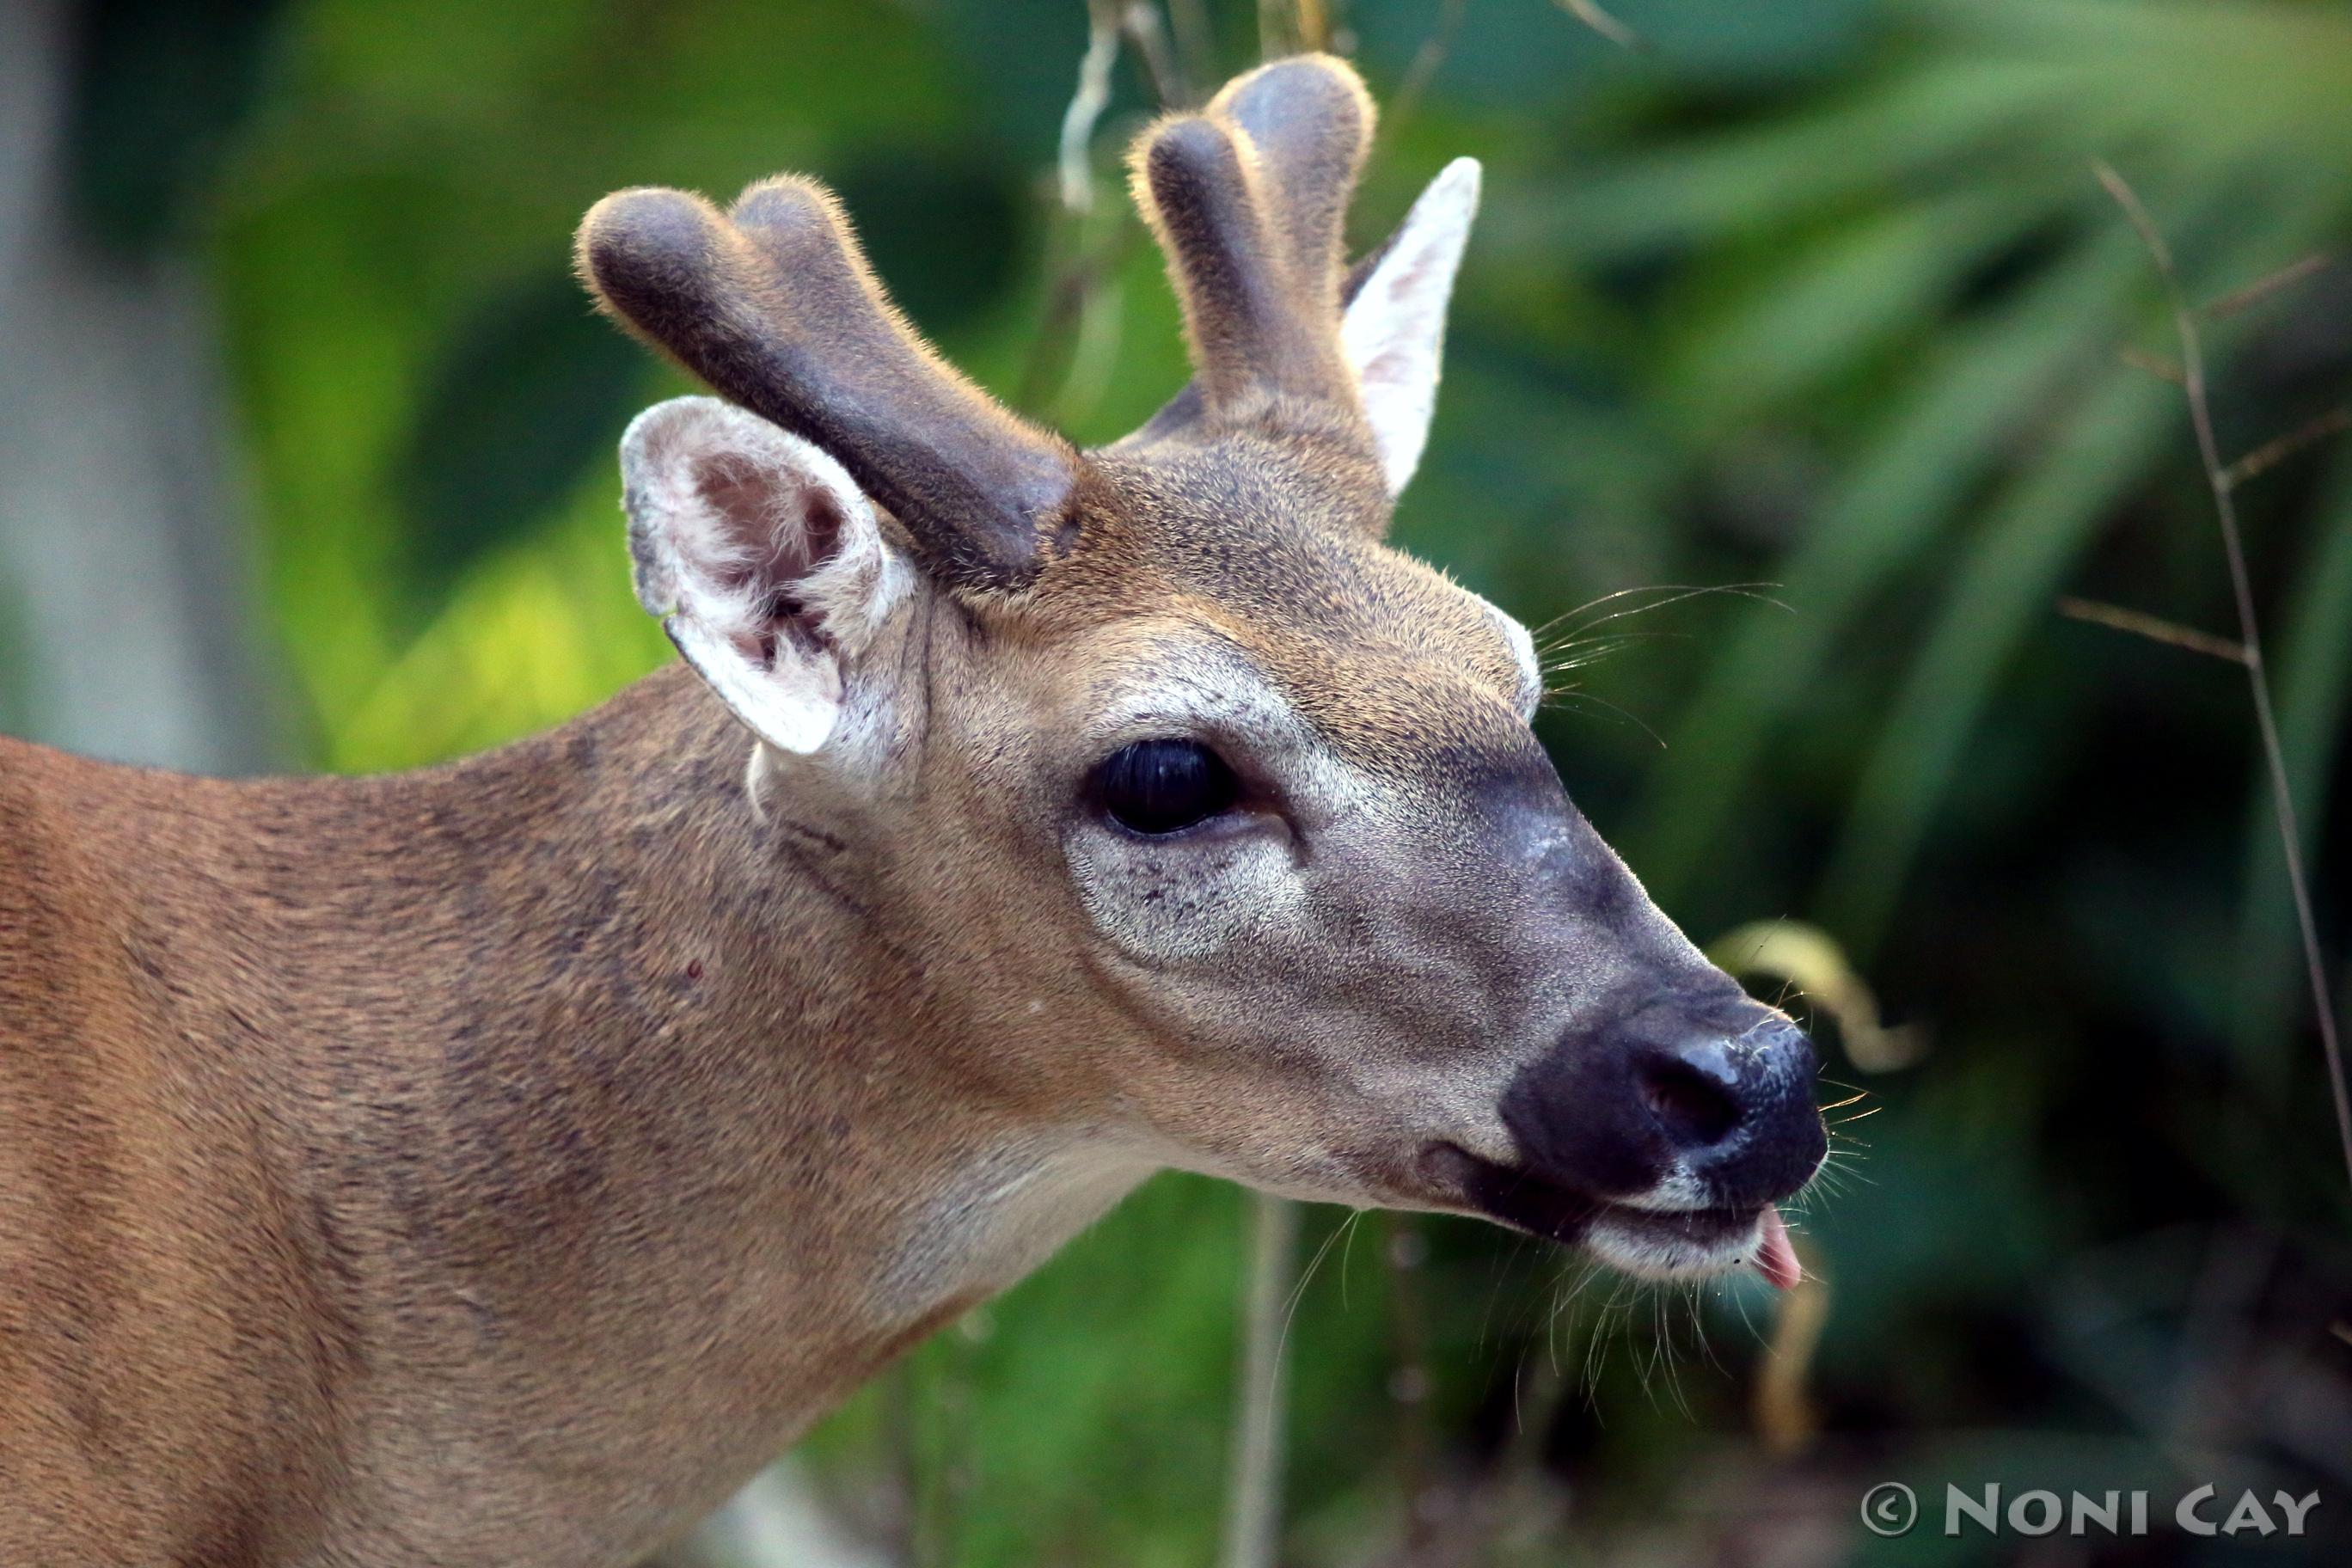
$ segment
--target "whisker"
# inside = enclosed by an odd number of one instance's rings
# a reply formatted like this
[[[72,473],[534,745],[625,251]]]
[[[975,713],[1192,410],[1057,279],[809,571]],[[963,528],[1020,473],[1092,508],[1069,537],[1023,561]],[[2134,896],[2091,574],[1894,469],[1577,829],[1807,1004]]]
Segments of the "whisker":
[[[1662,628],[1648,629],[1619,629],[1605,633],[1584,631],[1566,631],[1534,644],[1538,652],[1544,654],[1560,654],[1582,647],[1604,644],[1627,644],[1656,640],[1692,640],[1689,633]]]
[[[1561,623],[1626,596],[1639,594],[1676,592],[1694,585],[1674,584],[1670,585],[1637,585],[1626,587],[1605,594],[1563,612],[1532,629],[1532,635],[1539,637]]]
[[[1679,634],[1623,634],[1603,638],[1591,638],[1554,648],[1539,650],[1538,660],[1543,675],[1553,676],[1589,667],[1637,644]]]
[[[1349,1295],[1349,1264],[1351,1259],[1353,1237],[1365,1213],[1363,1209],[1353,1209],[1341,1227],[1343,1237],[1341,1262],[1339,1266],[1342,1311],[1344,1315],[1351,1310]]]
[[[1518,1233],[1512,1249],[1500,1268],[1494,1270],[1490,1283],[1489,1293],[1474,1342],[1476,1347],[1483,1350],[1488,1342],[1488,1334],[1493,1326],[1494,1313],[1506,1284],[1509,1282],[1528,1255],[1529,1246],[1536,1238],[1525,1233]],[[1518,1299],[1515,1291],[1513,1300]]]
[[[1758,1327],[1749,1310],[1747,1300],[1743,1293],[1737,1291],[1727,1292],[1730,1299],[1737,1309],[1752,1343],[1760,1350],[1766,1348],[1768,1342],[1764,1334]]]
[[[1307,1289],[1319,1267],[1339,1236],[1349,1228],[1350,1222],[1343,1224],[1328,1234],[1300,1274],[1285,1304],[1283,1328],[1277,1338],[1274,1361],[1279,1367],[1290,1331]]]
[[[1664,751],[1666,743],[1654,729],[1621,707],[1591,694],[1570,689],[1556,692],[1548,690],[1543,700],[1547,705],[1555,700],[1566,701],[1572,698],[1578,700],[1592,703],[1607,710],[1620,720],[1643,731]]]
[[[1578,623],[1572,634],[1580,634],[1602,624],[1699,597],[1718,595],[1747,598],[1793,613],[1788,605],[1760,591],[1779,588],[1782,584],[1762,582],[1727,584],[1657,584],[1629,587],[1602,595],[1566,612],[1537,628],[1538,635],[1549,632],[1559,624],[1630,595],[1650,594],[1666,595],[1649,603],[1626,607]]]
[[[1718,1373],[1727,1373],[1728,1370],[1716,1354],[1714,1346],[1708,1335],[1706,1320],[1707,1299],[1721,1300],[1726,1292],[1709,1289],[1706,1281],[1691,1281],[1688,1286],[1685,1302],[1687,1318],[1691,1323],[1701,1359]]]

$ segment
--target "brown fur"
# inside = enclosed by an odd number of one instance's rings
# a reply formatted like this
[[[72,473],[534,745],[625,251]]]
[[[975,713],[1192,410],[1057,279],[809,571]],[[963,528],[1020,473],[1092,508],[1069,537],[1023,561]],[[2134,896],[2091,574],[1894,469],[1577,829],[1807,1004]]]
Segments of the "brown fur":
[[[929,1108],[946,1098],[970,1107],[964,1137],[1024,1110],[1018,1083],[978,1084],[922,1042],[964,1025],[920,963],[866,942],[878,894],[857,854],[800,825],[758,827],[741,808],[740,731],[674,667],[566,730],[458,766],[388,779],[226,784],[123,770],[6,741],[0,749],[0,1563],[614,1561],[690,1521],[881,1361],[964,1302],[913,1302],[907,1321],[877,1320],[842,1259],[903,1228],[908,1184],[948,1152]],[[874,1084],[850,1015],[893,1037],[899,1070]],[[525,1533],[491,1551],[501,1519]]]

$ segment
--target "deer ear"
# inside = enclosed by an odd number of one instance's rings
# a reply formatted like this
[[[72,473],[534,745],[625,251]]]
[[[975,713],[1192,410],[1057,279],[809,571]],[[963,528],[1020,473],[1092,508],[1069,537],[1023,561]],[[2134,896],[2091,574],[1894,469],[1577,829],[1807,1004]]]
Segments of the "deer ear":
[[[1400,493],[1413,474],[1426,441],[1440,374],[1446,309],[1478,201],[1481,168],[1475,159],[1464,158],[1450,163],[1423,193],[1394,236],[1373,261],[1344,313],[1342,345],[1355,374],[1391,496]]]
[[[636,590],[644,607],[658,617],[684,658],[751,730],[783,752],[814,753],[835,730],[853,662],[908,588],[910,569],[881,533],[876,510],[837,462],[818,448],[746,411],[709,397],[683,397],[654,406],[632,422],[622,439],[621,457]]]

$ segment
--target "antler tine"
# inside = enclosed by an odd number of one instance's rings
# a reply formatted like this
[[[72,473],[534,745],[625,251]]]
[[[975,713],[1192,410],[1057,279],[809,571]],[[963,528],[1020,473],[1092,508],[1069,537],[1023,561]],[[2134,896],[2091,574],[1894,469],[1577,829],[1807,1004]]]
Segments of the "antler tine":
[[[1295,266],[1304,274],[1300,281],[1334,284],[1343,253],[1345,216],[1377,122],[1374,103],[1357,72],[1336,58],[1317,55],[1290,58],[1264,66],[1230,82],[1209,104],[1209,112],[1224,114],[1244,130],[1258,153],[1268,201],[1286,227]]]
[[[1203,397],[1212,414],[1231,414],[1267,391],[1351,405],[1356,395],[1339,342],[1340,268],[1345,210],[1370,140],[1375,112],[1360,80],[1346,64],[1327,56],[1300,56],[1262,67],[1227,86],[1202,114],[1170,119],[1147,131],[1132,155],[1138,202],[1158,236],[1177,276]]]
[[[655,188],[625,191],[602,200],[583,219],[578,240],[579,268],[604,310],[729,398],[833,454],[868,494],[898,518],[936,571],[963,586],[1016,587],[1034,575],[1066,510],[1079,460],[1067,444],[1013,417],[939,358],[895,310],[873,276],[836,202],[818,184],[782,177],[751,186],[728,215],[690,193]]]

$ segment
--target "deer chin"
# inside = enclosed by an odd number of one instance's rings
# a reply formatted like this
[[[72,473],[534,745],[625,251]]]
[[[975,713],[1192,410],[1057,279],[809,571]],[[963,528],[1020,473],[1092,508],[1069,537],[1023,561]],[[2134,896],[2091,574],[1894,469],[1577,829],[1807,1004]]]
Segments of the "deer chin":
[[[1582,1241],[1591,1255],[1626,1274],[1654,1279],[1710,1279],[1748,1264],[1776,1289],[1790,1289],[1802,1276],[1779,1208],[1769,1204],[1757,1210],[1706,1209],[1664,1212],[1608,1205],[1591,1218]]]
[[[1802,1273],[1778,1206],[1659,1208],[1613,1201],[1577,1191],[1526,1170],[1485,1160],[1450,1144],[1434,1146],[1424,1159],[1424,1168],[1443,1173],[1473,1209],[1489,1218],[1565,1246],[1580,1247],[1599,1261],[1632,1277],[1660,1281],[1711,1279],[1749,1265],[1775,1289],[1790,1289]]]

